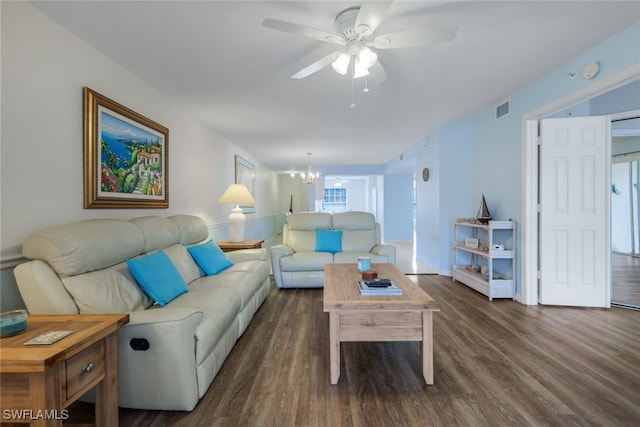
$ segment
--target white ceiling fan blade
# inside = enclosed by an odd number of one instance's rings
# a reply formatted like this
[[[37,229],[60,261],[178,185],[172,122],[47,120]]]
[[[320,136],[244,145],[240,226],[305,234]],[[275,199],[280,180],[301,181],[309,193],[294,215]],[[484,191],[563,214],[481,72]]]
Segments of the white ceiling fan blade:
[[[331,64],[342,52],[333,52],[333,53],[315,62],[301,70],[292,76],[292,78],[297,79],[301,79],[306,77],[317,72]]]
[[[360,38],[368,36],[374,32],[382,20],[393,1],[371,1],[363,3],[357,16],[355,23],[355,28],[360,34]]]
[[[453,40],[456,36],[458,31],[457,27],[433,27],[422,30],[410,30],[376,36],[372,42],[368,42],[367,45],[380,49],[385,49],[400,48],[429,45],[434,44],[447,42]]]
[[[296,35],[300,35],[306,37],[316,40],[337,44],[344,45],[345,41],[340,37],[334,34],[297,24],[284,21],[276,20],[267,18],[263,20],[262,25],[269,28]]]

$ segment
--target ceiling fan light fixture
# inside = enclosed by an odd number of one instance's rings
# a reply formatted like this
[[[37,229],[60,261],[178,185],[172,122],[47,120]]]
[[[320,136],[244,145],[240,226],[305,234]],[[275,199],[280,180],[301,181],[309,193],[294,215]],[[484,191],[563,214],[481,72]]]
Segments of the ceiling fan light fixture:
[[[368,76],[370,74],[367,68],[362,65],[358,59],[354,60],[354,64],[353,79],[355,79]]]
[[[350,57],[347,53],[342,53],[331,63],[333,70],[342,75],[346,75],[347,73],[350,61]]]
[[[358,59],[361,66],[368,69],[374,65],[377,61],[377,54],[367,47],[363,46],[360,50],[358,54]]]

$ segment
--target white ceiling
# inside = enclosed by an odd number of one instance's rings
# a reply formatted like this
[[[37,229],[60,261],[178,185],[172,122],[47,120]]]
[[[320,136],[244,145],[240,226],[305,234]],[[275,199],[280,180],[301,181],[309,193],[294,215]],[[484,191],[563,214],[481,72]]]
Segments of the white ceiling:
[[[269,167],[278,171],[303,170],[311,151],[313,165],[383,165],[439,125],[471,116],[504,100],[519,89],[640,19],[640,1],[589,1],[397,1],[392,4],[375,34],[440,25],[458,26],[457,39],[443,45],[380,51],[378,55],[389,79],[364,95],[361,81],[357,81],[355,95],[356,108],[351,109],[351,80],[328,68],[299,81],[289,76],[335,50],[337,46],[265,28],[261,24],[264,18],[280,19],[334,33],[333,20],[342,9],[363,3],[356,1],[139,1],[33,2],[40,10],[199,117],[219,133]]]

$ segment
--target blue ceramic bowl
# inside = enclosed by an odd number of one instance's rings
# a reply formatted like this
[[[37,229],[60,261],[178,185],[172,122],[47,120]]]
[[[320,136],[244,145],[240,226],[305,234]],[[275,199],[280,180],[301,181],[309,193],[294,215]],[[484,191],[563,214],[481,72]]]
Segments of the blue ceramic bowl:
[[[26,329],[27,323],[28,314],[27,310],[15,310],[6,312],[0,314],[0,338],[8,337],[14,335],[18,334]]]

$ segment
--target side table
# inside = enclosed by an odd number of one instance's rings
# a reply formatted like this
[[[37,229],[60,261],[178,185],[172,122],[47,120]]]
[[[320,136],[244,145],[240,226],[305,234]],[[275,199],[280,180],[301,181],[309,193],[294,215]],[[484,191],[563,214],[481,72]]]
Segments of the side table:
[[[225,252],[230,252],[242,249],[251,249],[260,248],[264,242],[264,240],[248,240],[241,242],[232,242],[229,240],[221,240],[216,242],[221,249]]]
[[[100,314],[96,315],[29,315],[27,329],[19,335],[0,339],[0,381],[2,385],[0,399],[0,422],[12,423],[27,422],[35,426],[62,426],[63,420],[69,418],[65,409],[94,386],[96,391],[96,426],[118,426],[118,329],[129,322],[129,314]],[[72,334],[52,344],[46,345],[24,345],[28,341],[46,331],[73,330]]]

